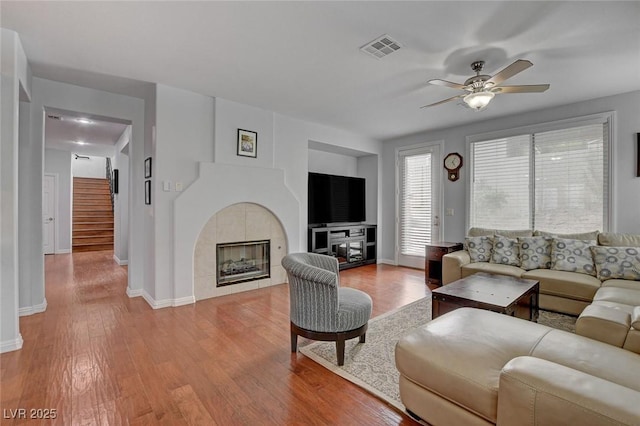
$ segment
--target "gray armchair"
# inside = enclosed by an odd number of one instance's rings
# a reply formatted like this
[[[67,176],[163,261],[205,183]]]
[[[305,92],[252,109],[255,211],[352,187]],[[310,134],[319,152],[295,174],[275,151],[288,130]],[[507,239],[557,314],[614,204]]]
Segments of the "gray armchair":
[[[372,308],[372,299],[365,293],[356,289],[340,287],[338,261],[334,257],[312,253],[294,253],[283,257],[282,264],[288,274],[290,290],[290,306],[291,352],[297,352],[297,336],[323,341],[336,341],[337,365],[344,365],[345,340],[358,337],[361,344],[365,342],[366,331]]]

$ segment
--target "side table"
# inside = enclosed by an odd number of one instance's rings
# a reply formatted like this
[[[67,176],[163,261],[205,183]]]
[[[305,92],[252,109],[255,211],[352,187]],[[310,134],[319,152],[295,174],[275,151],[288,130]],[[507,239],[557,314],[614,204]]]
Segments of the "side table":
[[[463,243],[441,242],[434,242],[425,246],[425,283],[427,284],[431,283],[440,286],[442,285],[442,257],[446,254],[461,250],[463,249]]]

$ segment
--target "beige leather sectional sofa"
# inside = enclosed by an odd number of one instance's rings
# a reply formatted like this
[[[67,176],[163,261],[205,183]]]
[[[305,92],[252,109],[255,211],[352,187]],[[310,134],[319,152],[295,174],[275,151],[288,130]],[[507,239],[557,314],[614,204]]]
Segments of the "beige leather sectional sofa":
[[[616,279],[601,280],[597,275],[544,268],[527,270],[519,266],[491,262],[472,262],[468,249],[444,255],[442,262],[442,280],[445,285],[463,277],[479,272],[484,272],[538,280],[540,284],[540,308],[578,316],[592,302],[601,288],[611,288],[599,294],[603,300],[612,304],[635,306],[640,306],[640,280]],[[558,235],[564,239],[591,240],[601,247],[640,247],[640,235],[592,232],[594,233]],[[536,231],[512,231],[477,228],[470,228],[469,238],[499,235],[511,238],[527,238],[535,235],[552,237],[552,234]]]
[[[396,347],[395,359],[400,375],[400,397],[409,412],[432,425],[488,425],[495,424],[508,426],[559,425],[640,425],[640,355],[605,343],[524,320],[492,312],[469,308],[460,308],[436,319],[402,337]]]

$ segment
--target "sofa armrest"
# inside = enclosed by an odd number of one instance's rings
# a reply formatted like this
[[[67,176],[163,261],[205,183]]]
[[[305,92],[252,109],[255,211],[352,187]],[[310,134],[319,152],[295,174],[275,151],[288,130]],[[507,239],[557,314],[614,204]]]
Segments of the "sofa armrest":
[[[442,257],[442,284],[448,284],[461,278],[461,268],[462,266],[471,262],[469,254],[465,249],[447,254]]]
[[[572,424],[585,426],[606,424],[617,425],[636,425],[640,416],[640,392],[556,363],[537,358],[525,356],[512,359],[502,370],[499,382],[497,425],[563,425]]]

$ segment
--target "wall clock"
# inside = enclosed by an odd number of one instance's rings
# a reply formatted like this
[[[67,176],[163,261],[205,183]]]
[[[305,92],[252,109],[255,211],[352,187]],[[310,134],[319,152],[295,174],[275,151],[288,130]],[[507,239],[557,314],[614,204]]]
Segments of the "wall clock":
[[[447,176],[450,181],[457,181],[459,178],[459,171],[463,164],[463,160],[462,156],[458,153],[450,153],[445,157],[444,162],[444,167],[447,171]]]

